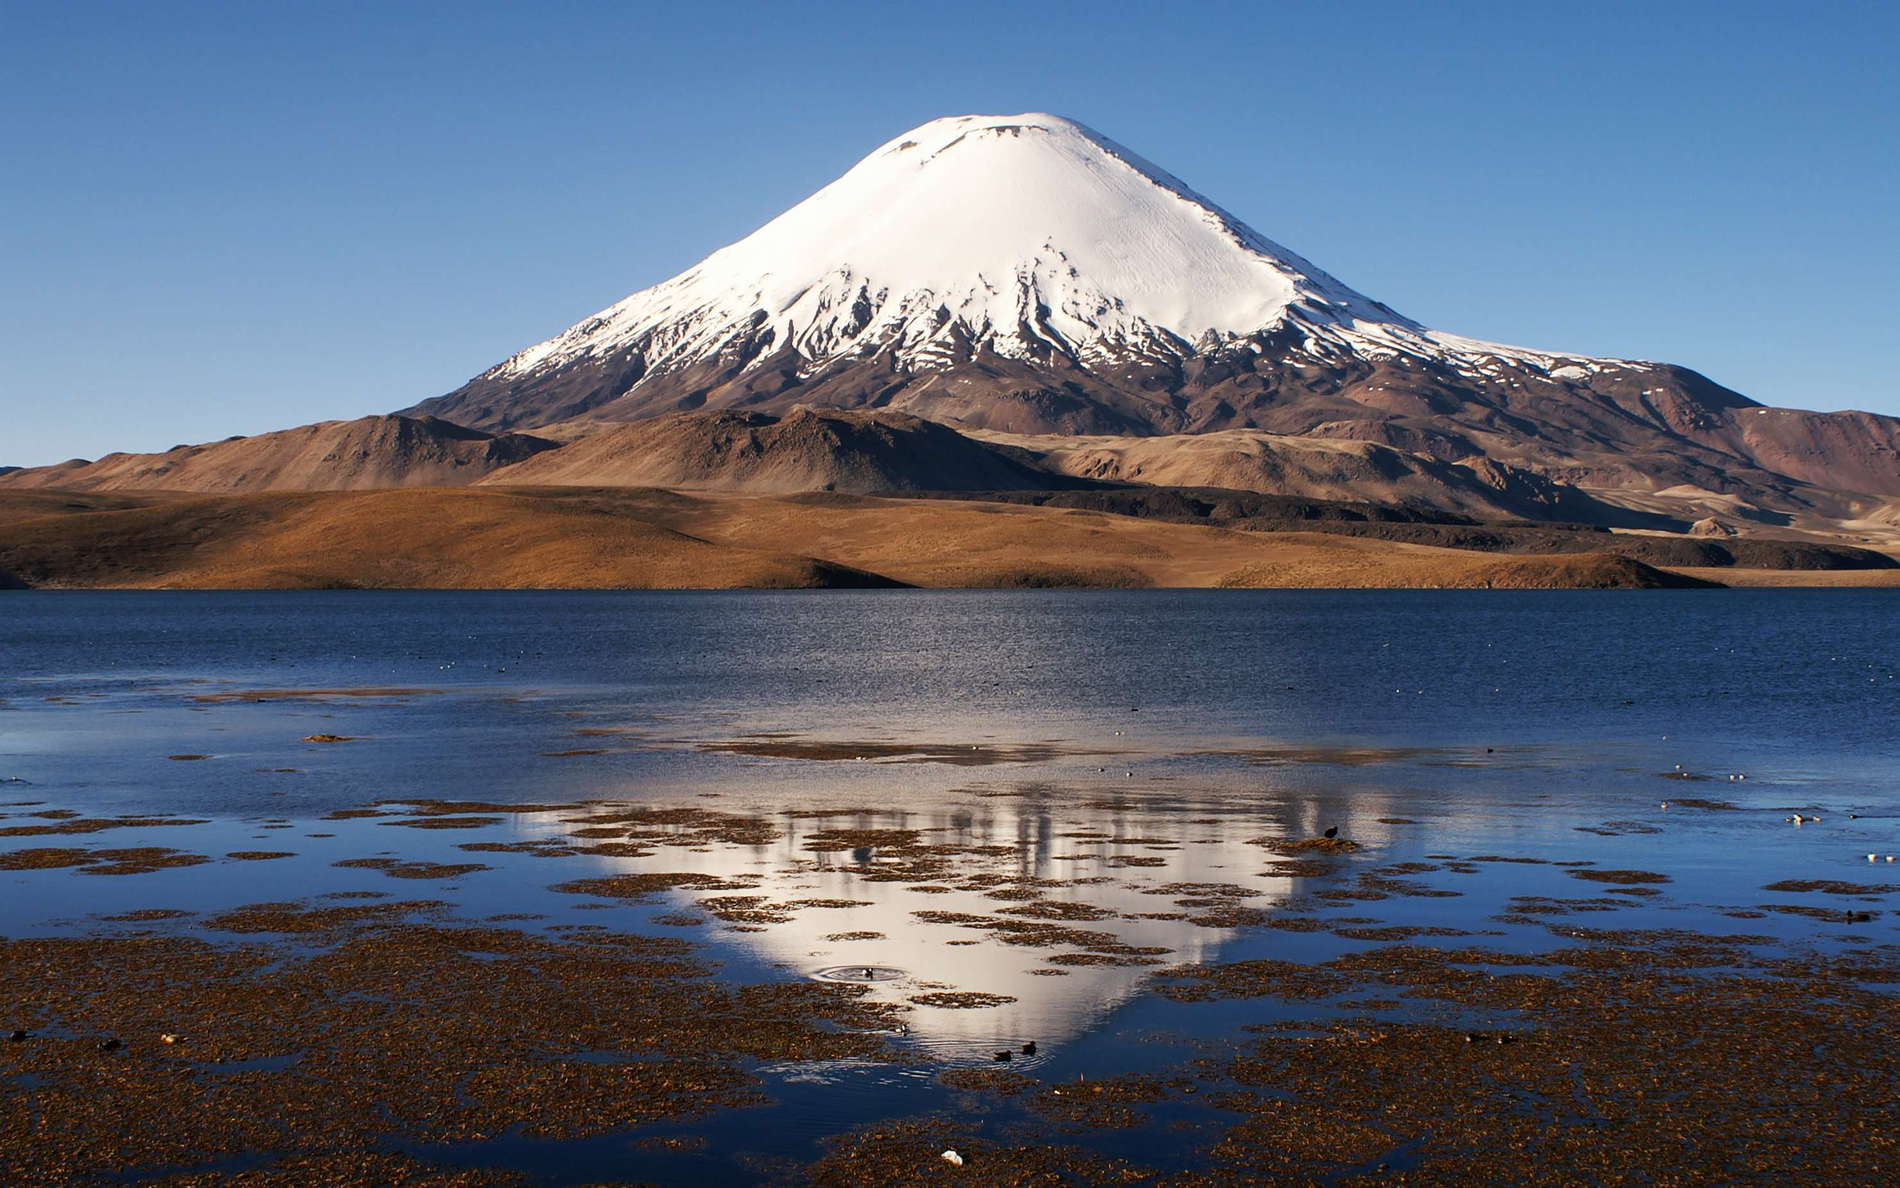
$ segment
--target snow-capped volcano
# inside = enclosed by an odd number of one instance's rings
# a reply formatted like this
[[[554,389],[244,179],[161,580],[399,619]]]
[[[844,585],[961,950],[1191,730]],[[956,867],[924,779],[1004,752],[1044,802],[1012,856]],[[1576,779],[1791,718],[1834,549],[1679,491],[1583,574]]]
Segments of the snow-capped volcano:
[[[1738,497],[1796,513],[1816,505],[1797,485],[1886,494],[1900,492],[1900,421],[1863,415],[1770,412],[1684,367],[1502,346],[1429,329],[1364,296],[1246,226],[1168,173],[1085,126],[1053,115],[1027,114],[940,118],[886,142],[841,177],[741,241],[496,366],[456,391],[410,409],[492,433],[576,421],[630,421],[687,410],[782,413],[797,405],[891,410],[990,434],[1196,435],[1234,429],[1375,443],[1444,463],[1488,461],[1634,502],[1671,492],[1716,503]]]

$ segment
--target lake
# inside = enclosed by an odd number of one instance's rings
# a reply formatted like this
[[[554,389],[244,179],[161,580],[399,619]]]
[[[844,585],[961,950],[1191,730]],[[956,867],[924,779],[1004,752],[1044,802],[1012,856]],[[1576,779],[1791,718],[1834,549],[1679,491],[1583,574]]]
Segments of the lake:
[[[1052,1113],[1047,1088],[1148,1076],[1161,1086],[1263,1027],[1376,1017],[1422,1027],[1499,1028],[1510,1013],[1400,997],[1192,995],[1194,970],[1278,961],[1328,969],[1433,935],[1508,956],[1556,951],[1575,919],[1631,937],[1746,928],[1726,962],[1894,953],[1894,918],[1877,887],[1900,879],[1900,637],[1887,591],[1741,590],[1703,592],[1251,591],[481,592],[23,592],[0,595],[0,928],[17,945],[88,938],[221,962],[259,945],[309,953],[336,939],[300,921],[317,905],[398,904],[376,927],[497,928],[552,945],[646,937],[720,987],[839,987],[871,1015],[817,1029],[874,1038],[878,1051],[729,1054],[751,1097],[618,1122],[596,1116],[551,1128],[523,1105],[491,1127],[390,1124],[362,1141],[378,1157],[514,1173],[536,1183],[793,1181],[853,1129],[948,1115],[997,1148],[1051,1124],[1084,1156],[1216,1174],[1228,1113],[1144,1087],[1134,1122]],[[192,1153],[131,1151],[94,1169],[118,1175],[249,1169],[274,1157],[249,1139]],[[250,1038],[194,1075],[315,1073],[323,1054]],[[75,1042],[92,1033],[52,1007],[24,1004],[19,1027]],[[32,1098],[72,1068],[15,1071],[3,1091]],[[179,989],[190,1040],[220,1025]],[[562,1060],[647,1059],[580,1041]],[[1379,1167],[1424,1157],[1396,1140]]]

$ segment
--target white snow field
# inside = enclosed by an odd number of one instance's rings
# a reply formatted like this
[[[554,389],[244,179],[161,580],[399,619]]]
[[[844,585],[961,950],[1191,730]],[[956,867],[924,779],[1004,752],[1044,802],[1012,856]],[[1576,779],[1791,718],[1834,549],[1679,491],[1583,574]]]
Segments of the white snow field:
[[[1079,366],[1134,357],[1181,358],[1290,324],[1314,355],[1416,356],[1472,372],[1631,365],[1491,344],[1429,330],[1353,290],[1247,227],[1166,172],[1079,123],[1049,114],[939,118],[887,142],[838,179],[747,237],[718,251],[694,267],[509,358],[487,374],[504,379],[631,346],[641,349],[647,379],[769,339],[774,351],[791,345],[811,372],[842,358],[888,355],[902,371],[930,371],[982,346],[1010,359],[1066,355]]]

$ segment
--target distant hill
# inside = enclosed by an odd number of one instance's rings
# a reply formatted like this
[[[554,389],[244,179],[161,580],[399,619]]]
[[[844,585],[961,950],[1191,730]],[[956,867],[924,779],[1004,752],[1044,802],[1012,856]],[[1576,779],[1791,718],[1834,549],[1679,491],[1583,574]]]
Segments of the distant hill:
[[[0,487],[36,487],[80,491],[124,491],[151,490],[213,493],[288,490],[352,490],[470,483],[494,470],[554,447],[552,442],[522,434],[490,434],[431,417],[388,415],[317,423],[287,430],[193,446],[179,446],[160,454],[112,454],[95,461],[78,459],[53,466],[21,469],[0,476]]]
[[[483,483],[636,486],[766,493],[817,491],[868,493],[886,491],[1072,487],[1082,485],[1021,461],[1012,452],[985,445],[944,426],[900,413],[797,408],[781,417],[751,412],[678,414],[627,424],[600,427],[571,443],[490,474]]]
[[[1574,487],[1483,458],[1456,464],[1366,441],[1300,437],[1243,429],[1159,437],[973,434],[981,440],[1026,451],[1042,467],[1059,474],[1107,482],[1259,492],[1317,500],[1359,502],[1398,507],[1419,507],[1483,519],[1557,520],[1653,527],[1673,526],[1666,517],[1639,514],[1602,501]]]

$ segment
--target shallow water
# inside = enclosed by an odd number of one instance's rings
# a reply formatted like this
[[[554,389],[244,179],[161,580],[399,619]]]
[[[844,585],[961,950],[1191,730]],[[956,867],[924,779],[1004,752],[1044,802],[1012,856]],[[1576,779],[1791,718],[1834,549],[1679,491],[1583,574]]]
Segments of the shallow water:
[[[801,1064],[761,1070],[777,1104],[654,1131],[708,1137],[706,1152],[630,1154],[626,1135],[555,1144],[513,1137],[427,1156],[524,1168],[550,1184],[621,1175],[750,1182],[761,1159],[808,1160],[818,1140],[858,1124],[957,1104],[936,1075],[1035,1039],[1010,1066],[1050,1082],[1168,1066],[1264,1017],[1258,1001],[1184,1005],[1149,992],[1157,968],[1257,957],[1318,961],[1382,939],[1261,926],[1279,912],[1328,914],[1349,928],[1442,927],[1506,952],[1557,944],[1537,899],[1594,898],[1590,926],[1737,930],[1824,950],[1847,933],[1762,904],[1840,906],[1835,900],[1763,890],[1778,879],[1900,880],[1900,715],[1900,637],[1888,591],[1566,592],[900,592],[761,593],[13,593],[0,606],[0,855],[33,847],[172,848],[210,861],[111,878],[82,867],[0,871],[0,932],[19,937],[126,929],[102,918],[151,907],[199,914],[135,925],[159,933],[203,934],[203,916],[243,904],[366,891],[447,902],[456,919],[523,916],[526,929],[595,927],[687,936],[735,980],[801,978],[860,964],[877,999],[913,1004],[900,1044],[924,1058],[912,1064]],[[499,842],[571,847],[578,818],[621,806],[688,806],[770,822],[770,841],[685,838],[639,856],[464,849]],[[763,900],[769,920],[706,911],[707,892],[675,891],[648,905],[554,889],[566,881],[640,871],[707,875]],[[953,856],[947,869],[906,879],[866,879],[892,857],[874,844],[826,848],[834,830],[915,830]],[[1105,934],[1128,963],[1075,959],[1076,945],[1005,944],[975,920],[1037,920]],[[1363,847],[1329,874],[1291,873],[1261,841],[1310,838],[1331,825]],[[548,805],[544,810],[465,814],[467,828],[420,827],[408,805],[438,800]],[[1634,896],[1579,876],[1591,868],[1666,875],[1665,893]],[[1376,897],[1351,895],[1356,871],[1408,862],[1424,867]],[[64,834],[62,821],[136,814],[197,820]],[[409,879],[362,861],[480,865],[457,875]],[[977,1010],[931,1005],[931,993],[1006,996]],[[1852,933],[1892,943],[1893,913]],[[1096,1136],[1104,1151],[1154,1136]]]

